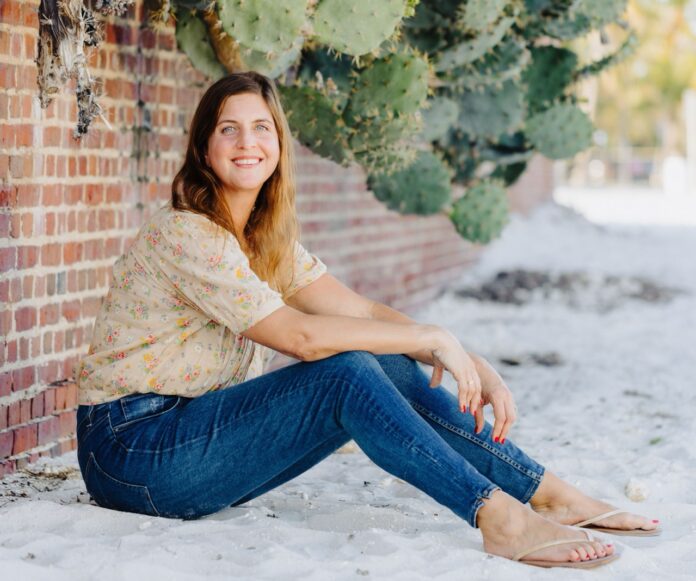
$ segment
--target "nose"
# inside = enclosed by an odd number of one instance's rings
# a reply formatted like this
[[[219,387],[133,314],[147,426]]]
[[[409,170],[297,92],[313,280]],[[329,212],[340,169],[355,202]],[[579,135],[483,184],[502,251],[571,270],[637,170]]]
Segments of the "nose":
[[[250,128],[242,127],[238,132],[237,146],[241,148],[247,148],[255,146],[256,142],[256,138],[252,129]]]

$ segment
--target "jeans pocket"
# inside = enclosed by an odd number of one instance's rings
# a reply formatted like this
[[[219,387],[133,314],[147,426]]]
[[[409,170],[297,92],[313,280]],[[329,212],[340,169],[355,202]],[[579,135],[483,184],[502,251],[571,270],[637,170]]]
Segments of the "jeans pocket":
[[[95,458],[94,453],[90,454],[85,470],[84,479],[88,492],[99,506],[115,510],[144,514],[151,516],[160,516],[152,501],[148,486],[126,483],[110,475],[102,469]]]
[[[115,434],[131,426],[144,420],[162,416],[177,408],[181,400],[180,396],[146,393],[148,394],[134,394],[120,398],[111,404],[117,408],[111,409],[110,416],[111,426]]]

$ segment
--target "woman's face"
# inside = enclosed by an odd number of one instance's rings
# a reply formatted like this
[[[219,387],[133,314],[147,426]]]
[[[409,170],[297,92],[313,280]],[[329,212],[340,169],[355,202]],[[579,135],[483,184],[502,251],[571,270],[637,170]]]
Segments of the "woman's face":
[[[225,195],[230,196],[249,194],[255,198],[264,183],[273,173],[279,161],[280,147],[277,131],[270,111],[264,99],[260,95],[248,93],[229,96],[225,102],[216,126],[208,141],[206,161],[223,185]]]

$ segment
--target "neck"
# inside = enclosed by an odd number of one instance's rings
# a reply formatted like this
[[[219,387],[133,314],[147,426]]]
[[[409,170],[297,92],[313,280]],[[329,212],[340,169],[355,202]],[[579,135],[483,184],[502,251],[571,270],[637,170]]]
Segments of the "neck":
[[[247,193],[239,192],[232,193],[234,194],[226,193],[225,198],[231,214],[235,229],[236,234],[238,239],[244,248],[245,244],[244,232],[250,216],[254,208],[258,192],[251,192]]]

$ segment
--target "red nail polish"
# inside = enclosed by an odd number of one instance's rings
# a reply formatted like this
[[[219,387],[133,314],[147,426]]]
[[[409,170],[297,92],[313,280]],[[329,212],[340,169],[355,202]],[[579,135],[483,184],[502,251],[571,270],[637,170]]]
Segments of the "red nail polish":
[[[659,523],[660,521],[656,519],[653,519],[652,522],[655,523]]]
[[[494,438],[494,442],[495,442],[497,443],[499,439],[497,436],[495,437]]]
[[[466,413],[466,406],[462,406],[462,412],[465,413]]]
[[[506,443],[505,442],[505,438],[504,438],[499,442],[502,444]]]

